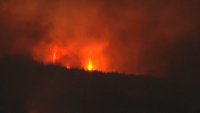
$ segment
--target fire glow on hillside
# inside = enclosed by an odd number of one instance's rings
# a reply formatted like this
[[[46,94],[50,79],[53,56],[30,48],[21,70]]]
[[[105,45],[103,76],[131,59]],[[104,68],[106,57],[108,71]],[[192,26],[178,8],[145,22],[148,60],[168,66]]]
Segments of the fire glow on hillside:
[[[81,53],[82,53],[83,58],[82,59],[78,57],[74,56],[69,56],[71,55],[67,52],[67,49],[59,47],[57,45],[53,48],[52,60],[48,60],[48,56],[47,54],[45,59],[44,57],[45,64],[52,64],[60,65],[64,66],[69,69],[72,68],[84,68],[84,69],[89,71],[96,70],[101,70],[106,68],[102,68],[105,67],[105,61],[103,64],[102,60],[103,61],[106,59],[98,52],[102,52],[98,49],[97,45],[93,46],[89,49],[90,48],[88,46],[84,51],[84,48]],[[94,64],[90,57],[97,60],[94,60]],[[88,49],[90,50],[85,50],[87,49]],[[103,70],[105,71],[107,70]],[[99,47],[100,49],[100,46]]]
[[[88,64],[88,66],[84,68],[90,71],[94,70],[93,69],[93,66],[92,61],[89,57],[88,62],[87,66]],[[54,50],[52,60],[53,64],[55,64],[58,59],[57,58],[57,46]],[[70,66],[71,65],[66,65],[66,69],[67,67],[69,70]]]

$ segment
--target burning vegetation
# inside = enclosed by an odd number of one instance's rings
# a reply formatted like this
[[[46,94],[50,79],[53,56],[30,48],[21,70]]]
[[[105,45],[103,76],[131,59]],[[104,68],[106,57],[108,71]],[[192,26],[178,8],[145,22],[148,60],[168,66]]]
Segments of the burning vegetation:
[[[55,63],[57,59],[57,48],[55,48],[54,51],[52,61],[53,59],[53,63]]]
[[[94,70],[93,69],[92,61],[89,59],[88,61],[88,65],[87,69],[90,71]]]

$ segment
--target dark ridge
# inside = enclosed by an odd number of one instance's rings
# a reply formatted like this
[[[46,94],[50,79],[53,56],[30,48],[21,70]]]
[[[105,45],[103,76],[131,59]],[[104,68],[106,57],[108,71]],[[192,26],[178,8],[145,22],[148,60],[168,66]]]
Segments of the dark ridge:
[[[199,96],[200,94],[199,89],[200,83],[196,82],[169,78],[158,78],[150,76],[143,76],[127,75],[115,72],[105,73],[98,71],[89,72],[82,69],[69,69],[56,65],[48,65],[46,66],[20,56],[13,56],[9,57],[1,57],[0,62],[0,113],[72,113],[200,113],[200,100]]]

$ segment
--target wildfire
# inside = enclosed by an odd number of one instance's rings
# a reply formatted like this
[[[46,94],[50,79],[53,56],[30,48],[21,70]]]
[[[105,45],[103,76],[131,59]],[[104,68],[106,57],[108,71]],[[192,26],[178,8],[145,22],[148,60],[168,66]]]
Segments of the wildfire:
[[[86,51],[81,52],[82,57],[81,57],[71,54],[70,49],[60,46],[56,45],[57,46],[51,46],[50,51],[51,51],[49,55],[46,55],[48,58],[46,62],[47,66],[49,63],[50,65],[53,64],[58,66],[59,65],[68,69],[72,69],[75,68],[79,69],[83,69],[87,71],[102,70],[104,68],[102,64],[104,60],[101,55],[98,54],[92,51],[93,52],[84,52]]]
[[[88,66],[89,67],[87,67],[89,71],[93,70],[93,67],[92,62],[89,58]]]
[[[56,58],[57,48],[55,48],[54,51],[53,58],[52,59],[54,64],[56,62],[57,56]]]

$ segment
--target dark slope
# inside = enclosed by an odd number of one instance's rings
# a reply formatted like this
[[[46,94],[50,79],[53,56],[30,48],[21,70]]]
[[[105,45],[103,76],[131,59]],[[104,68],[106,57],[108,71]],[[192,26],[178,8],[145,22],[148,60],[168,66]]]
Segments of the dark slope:
[[[199,96],[200,94],[199,89],[200,83],[194,81],[168,78],[159,78],[140,76],[133,76],[135,75],[128,76],[124,74],[112,73],[104,73],[96,71],[92,72],[88,72],[83,70],[73,69],[69,70],[63,67],[51,65],[45,66],[29,60],[25,60],[20,57],[5,57],[0,59],[0,113],[190,113],[198,113],[200,108],[200,100]]]

